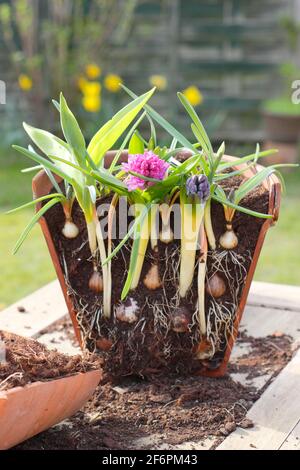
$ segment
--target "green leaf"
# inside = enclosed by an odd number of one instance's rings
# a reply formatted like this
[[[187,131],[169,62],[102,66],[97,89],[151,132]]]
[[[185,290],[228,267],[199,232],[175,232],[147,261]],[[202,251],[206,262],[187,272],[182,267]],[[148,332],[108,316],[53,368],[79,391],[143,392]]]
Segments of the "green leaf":
[[[53,206],[57,203],[60,202],[60,198],[52,198],[49,202],[42,207],[32,218],[28,224],[25,228],[18,240],[14,248],[13,253],[14,254],[16,254],[19,249],[34,226],[35,224],[43,215],[45,213]]]
[[[112,173],[115,169],[117,163],[123,150],[125,149],[128,142],[130,138],[133,134],[140,123],[144,118],[147,112],[143,112],[142,114],[137,120],[131,128],[127,134],[121,145],[114,158],[109,168],[109,172]],[[143,139],[139,136],[141,141]]]
[[[44,170],[47,175],[53,186],[56,190],[56,191],[62,195],[63,195],[63,193],[60,187],[51,171],[48,168],[44,167],[43,168]]]
[[[139,222],[135,225],[134,234],[134,238],[131,249],[131,253],[129,267],[126,280],[121,295],[121,300],[125,299],[131,287],[132,282],[135,271],[136,265],[139,257],[139,253],[141,238],[141,234],[143,227],[144,220],[148,213],[151,207],[151,204],[147,204],[143,209],[141,213],[141,217],[139,217]]]
[[[21,169],[21,173],[27,173],[35,171],[38,171],[43,169],[43,166],[41,165],[35,165],[37,166],[29,167],[28,167]]]
[[[190,172],[201,162],[202,156],[201,154],[197,154],[192,156],[187,159],[173,170],[172,172],[172,176],[180,174],[180,175],[184,175]]]
[[[53,99],[52,102],[54,106],[58,111],[60,114],[60,106],[59,102]]]
[[[161,183],[163,180],[158,179],[145,176],[139,173],[132,171],[128,171],[128,173],[145,181],[147,181],[155,183]]]
[[[48,199],[56,198],[57,200],[60,199],[65,199],[64,195],[63,195],[59,193],[54,193],[40,197],[22,205],[10,210],[6,212],[7,215],[11,214],[28,207],[34,206],[39,202],[41,202]]]
[[[104,169],[99,169],[96,171],[92,170],[91,172],[91,176],[92,176],[106,187],[114,190],[122,194],[128,194],[128,190],[126,184],[121,181],[106,170],[103,168]]]
[[[222,204],[223,205],[231,207],[235,209],[248,215],[254,216],[260,218],[267,219],[271,219],[273,216],[269,214],[265,214],[254,211],[238,205],[231,202],[225,197],[226,198],[221,198],[219,197],[214,194],[210,197],[212,197],[212,199]]]
[[[172,151],[176,149],[177,143],[177,139],[175,138],[173,138],[170,146],[170,151]]]
[[[221,162],[219,166],[218,165],[218,170],[223,171],[229,168],[237,166],[243,163],[246,163],[252,160],[265,157],[271,155],[275,153],[279,153],[277,149],[269,149],[271,150],[266,150],[258,153],[256,152],[246,156],[233,160],[235,161],[227,162]]]
[[[212,181],[212,180],[219,165],[224,155],[225,151],[225,142],[223,141],[218,150],[214,161],[212,170],[211,175],[210,181]]]
[[[209,138],[201,121],[196,112],[186,97],[182,93],[178,92],[177,95],[182,104],[193,121],[194,125],[192,128],[196,127],[199,138],[198,138],[200,143],[206,152],[211,165],[212,167],[213,161],[213,151],[211,143]]]
[[[237,204],[250,192],[260,185],[273,173],[274,173],[277,168],[293,166],[291,167],[297,167],[297,164],[277,164],[263,169],[250,178],[240,185],[238,189],[234,192],[234,202]]]
[[[73,187],[77,186],[76,181],[61,169],[61,168],[45,158],[32,151],[28,150],[25,148],[15,145],[11,146],[19,152],[47,168],[55,174],[59,176],[69,182]]]
[[[68,145],[64,141],[47,131],[41,129],[35,128],[25,123],[23,123],[24,128],[28,135],[41,151],[51,158],[51,156],[60,157],[61,159],[75,163],[74,157],[70,151]],[[82,180],[81,174],[73,170],[70,166],[66,166],[64,163],[60,162],[57,165],[63,172],[68,174],[71,178],[76,179]]]
[[[217,182],[225,180],[231,178],[235,176],[241,175],[250,169],[256,164],[254,162],[248,165],[244,168],[240,170],[236,170],[231,172],[225,173],[218,173],[213,179],[214,182]]]
[[[128,240],[133,233],[134,233],[136,226],[140,221],[143,214],[140,214],[134,221],[131,225],[127,233],[123,239],[121,241],[114,249],[112,252],[106,259],[103,263],[103,265],[106,265],[119,251],[122,247]]]
[[[144,143],[140,138],[137,132],[135,131],[132,136],[129,143],[128,153],[132,155],[139,154],[143,154],[144,152]]]
[[[157,143],[157,139],[155,126],[153,121],[147,112],[146,116],[150,124],[151,135],[150,136],[148,147],[151,151],[152,150],[156,147]]]
[[[195,150],[192,144],[173,126],[150,106],[145,104],[145,108],[150,116],[155,121],[171,135],[179,141],[183,146],[188,148],[192,150],[193,151]],[[137,95],[136,95],[129,89],[123,85],[121,85],[124,90],[133,98],[136,98]]]
[[[74,152],[75,157],[82,166],[85,162],[86,154],[86,147],[85,140],[82,133],[78,123],[74,115],[69,108],[65,99],[62,93],[60,95],[60,108],[61,126],[66,140]]]
[[[102,160],[105,154],[115,143],[135,118],[153,94],[156,89],[154,87],[152,90],[138,97],[123,108],[110,120],[103,126],[100,129],[93,137],[88,147],[88,152],[97,166]]]

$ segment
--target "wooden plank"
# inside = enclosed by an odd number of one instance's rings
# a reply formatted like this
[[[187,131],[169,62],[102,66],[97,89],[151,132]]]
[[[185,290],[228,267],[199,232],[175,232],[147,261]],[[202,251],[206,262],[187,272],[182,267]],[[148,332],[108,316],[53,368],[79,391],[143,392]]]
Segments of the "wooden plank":
[[[300,450],[300,419],[297,424],[290,434],[289,434],[287,438],[282,445],[281,444],[280,450]]]
[[[82,354],[82,350],[80,348],[79,344],[74,345],[70,339],[67,335],[65,331],[56,331],[48,333],[43,334],[37,337],[38,341],[43,344],[49,349],[54,349],[65,354],[72,355]]]
[[[253,449],[272,450],[276,450],[280,448],[294,429],[299,421],[300,411],[300,352],[299,350],[290,363],[284,369],[253,406],[246,416],[255,423],[255,427],[246,430],[239,428],[233,433],[225,439],[218,449],[223,450],[249,450]]]
[[[259,305],[269,307],[277,308],[283,310],[289,310],[300,311],[300,287],[287,285],[267,283],[263,282],[253,282],[250,291],[248,299],[248,304],[253,305]]]
[[[53,281],[40,289],[17,302],[6,309],[0,312],[0,329],[9,331],[23,336],[32,337],[36,337],[40,331],[48,326],[63,316],[67,313],[67,309],[58,281]]]
[[[261,307],[257,301],[258,306],[252,305],[247,305],[240,325],[241,328],[246,330],[249,336],[258,337],[263,337],[271,335],[277,331],[279,331],[289,335],[296,341],[300,340],[300,316],[298,312],[293,310],[284,310],[272,307]]]

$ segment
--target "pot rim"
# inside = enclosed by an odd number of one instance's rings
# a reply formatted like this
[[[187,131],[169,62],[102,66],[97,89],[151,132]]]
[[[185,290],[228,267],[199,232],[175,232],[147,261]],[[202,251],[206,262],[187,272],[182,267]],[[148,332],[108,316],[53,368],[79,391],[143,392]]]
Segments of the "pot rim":
[[[13,387],[9,389],[5,390],[5,389],[0,391],[0,400],[7,399],[9,398],[9,396],[20,392],[26,389],[31,388],[43,386],[56,381],[60,381],[72,377],[76,376],[89,375],[99,375],[99,384],[102,378],[102,369],[95,369],[90,371],[82,372],[75,372],[72,374],[67,375],[50,379],[43,381],[39,380],[34,382],[30,382],[22,386]],[[1,418],[1,413],[0,416]]]

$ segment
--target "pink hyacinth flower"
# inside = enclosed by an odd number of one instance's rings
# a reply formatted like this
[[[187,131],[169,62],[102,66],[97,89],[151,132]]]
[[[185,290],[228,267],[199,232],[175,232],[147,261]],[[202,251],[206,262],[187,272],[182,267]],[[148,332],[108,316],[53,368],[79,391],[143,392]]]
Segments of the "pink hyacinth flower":
[[[145,151],[144,154],[137,154],[128,156],[128,162],[122,164],[123,169],[127,172],[131,171],[147,177],[159,180],[163,180],[165,176],[167,170],[170,164],[163,160],[151,151]],[[154,182],[144,180],[138,177],[130,174],[126,180],[126,182],[129,192],[138,189],[144,190],[153,185]]]

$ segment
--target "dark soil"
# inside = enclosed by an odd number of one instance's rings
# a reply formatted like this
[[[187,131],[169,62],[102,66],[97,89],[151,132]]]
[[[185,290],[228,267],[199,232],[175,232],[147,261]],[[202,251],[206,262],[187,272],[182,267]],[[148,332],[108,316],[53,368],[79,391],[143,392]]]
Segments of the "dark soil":
[[[16,447],[16,449],[103,449],[107,450],[144,448],[149,449],[157,448],[160,444],[175,445],[190,441],[197,442],[213,437],[215,446],[238,426],[245,428],[254,426],[246,416],[247,411],[259,397],[264,389],[258,391],[252,386],[244,386],[232,380],[229,376],[219,379],[203,377],[180,377],[172,375],[157,375],[150,382],[133,376],[100,386],[89,403],[70,420],[39,435]],[[286,335],[255,339],[243,334],[241,340],[250,344],[250,352],[230,366],[231,372],[242,371],[258,376],[268,373],[274,377],[290,358],[292,341]],[[137,439],[148,437],[156,435],[155,444],[151,439],[142,443],[136,443]],[[281,349],[286,354],[280,354]]]
[[[188,374],[196,370],[208,368],[216,369],[222,361],[228,338],[232,334],[237,305],[240,299],[245,280],[245,275],[249,268],[263,220],[237,212],[234,218],[233,226],[239,240],[238,247],[234,250],[234,254],[242,257],[243,273],[237,273],[237,265],[228,254],[223,260],[223,268],[227,270],[228,279],[224,279],[227,285],[226,293],[216,302],[222,309],[230,312],[226,327],[216,323],[214,316],[211,312],[212,300],[210,296],[206,295],[206,310],[210,320],[211,330],[209,341],[214,343],[216,351],[212,358],[201,363],[195,356],[195,348],[200,340],[198,326],[192,320],[197,298],[197,268],[195,272],[193,284],[187,297],[175,308],[170,299],[174,298],[178,292],[179,262],[179,240],[166,244],[159,242],[157,255],[148,248],[139,285],[137,289],[129,294],[126,302],[135,301],[139,308],[137,322],[133,325],[118,321],[113,313],[110,320],[101,319],[102,295],[93,293],[87,286],[93,269],[87,242],[87,234],[82,213],[78,205],[74,204],[73,218],[80,230],[79,236],[73,240],[65,239],[61,233],[64,223],[64,217],[61,205],[57,204],[46,213],[46,219],[57,250],[59,254],[62,268],[65,272],[70,295],[78,313],[78,319],[83,331],[87,332],[83,338],[89,351],[98,351],[105,359],[105,368],[112,376],[136,374],[143,376],[149,376],[164,370],[181,374]],[[112,277],[113,281],[112,298],[113,311],[120,303],[120,298],[129,265],[130,247],[127,243],[112,261]],[[246,207],[264,213],[268,210],[269,194],[260,186],[247,196],[240,204]],[[154,262],[158,262],[160,275],[164,280],[164,289],[148,291],[142,281]],[[217,240],[225,230],[225,221],[222,207],[218,204],[212,204],[212,216],[214,232]],[[174,318],[182,308],[189,324],[189,331],[181,334],[172,330]],[[240,177],[225,181],[228,188],[237,187],[241,181]],[[207,268],[209,277],[212,273],[213,257],[209,251]],[[102,352],[103,340],[111,342],[112,346],[108,352]],[[217,254],[223,251],[218,247]],[[116,245],[120,240],[114,240]]]
[[[241,334],[239,340],[240,343],[251,343],[251,354],[245,354],[239,358],[238,363],[229,364],[229,372],[234,372],[247,373],[247,378],[248,380],[267,373],[276,374],[285,365],[291,360],[293,352],[291,348],[292,341],[291,337],[280,332],[275,332],[271,335],[265,337],[263,341],[259,338],[250,337],[245,334]]]
[[[70,356],[48,349],[37,341],[31,339],[27,339],[11,333],[0,331],[0,339],[3,343],[5,348],[5,362],[0,362],[0,389],[1,391],[10,389],[14,387],[21,386],[38,381],[44,381],[72,375],[77,372],[85,372],[99,367],[99,361],[92,357],[84,359],[80,355],[74,356]]]

